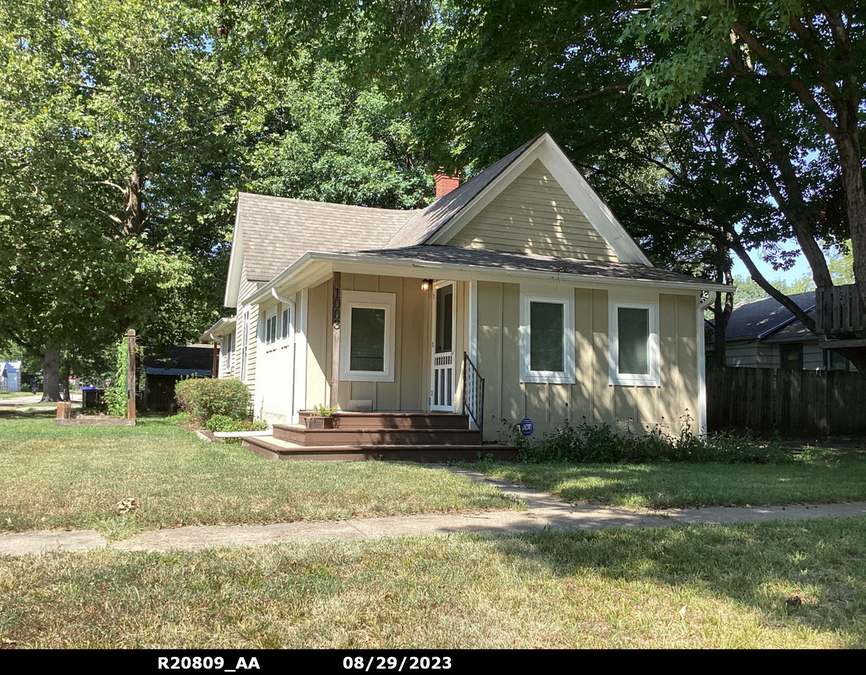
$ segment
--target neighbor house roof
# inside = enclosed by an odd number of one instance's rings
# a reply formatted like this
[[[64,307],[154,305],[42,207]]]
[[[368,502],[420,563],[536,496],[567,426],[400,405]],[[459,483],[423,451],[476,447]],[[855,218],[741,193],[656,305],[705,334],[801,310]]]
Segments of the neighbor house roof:
[[[735,305],[727,326],[726,341],[744,341],[761,339],[777,341],[815,338],[814,336],[796,317],[773,298],[764,298]],[[816,303],[814,290],[789,296],[800,307],[810,313]]]

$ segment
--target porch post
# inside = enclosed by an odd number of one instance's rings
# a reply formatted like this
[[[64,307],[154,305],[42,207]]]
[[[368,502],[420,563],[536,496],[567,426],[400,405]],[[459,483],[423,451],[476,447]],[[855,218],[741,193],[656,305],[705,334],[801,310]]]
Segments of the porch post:
[[[214,341],[213,343],[212,362],[212,378],[219,378],[219,349],[218,342]]]
[[[333,290],[332,321],[333,325],[332,338],[332,350],[330,384],[330,395],[329,406],[333,407],[338,406],[339,394],[338,388],[340,368],[341,298],[341,272],[334,272],[333,279]]]

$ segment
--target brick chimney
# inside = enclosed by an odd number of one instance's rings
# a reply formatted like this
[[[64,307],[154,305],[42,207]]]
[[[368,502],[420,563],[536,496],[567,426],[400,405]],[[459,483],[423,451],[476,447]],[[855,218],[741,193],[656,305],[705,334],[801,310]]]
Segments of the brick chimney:
[[[446,195],[460,186],[459,176],[450,176],[443,173],[438,173],[434,175],[435,187],[435,198],[438,199],[441,197]]]

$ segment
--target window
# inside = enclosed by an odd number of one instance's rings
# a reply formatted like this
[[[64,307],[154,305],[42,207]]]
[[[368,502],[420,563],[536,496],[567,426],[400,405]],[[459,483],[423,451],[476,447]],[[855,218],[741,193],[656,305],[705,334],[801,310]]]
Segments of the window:
[[[344,291],[342,295],[342,326],[340,362],[341,379],[348,381],[394,381],[394,321],[396,298],[395,294]]]
[[[803,370],[803,346],[801,342],[794,344],[780,344],[781,368],[785,370]]]
[[[657,306],[653,304],[633,303],[612,303],[610,311],[610,383],[615,384],[635,386],[659,386],[659,362]]]
[[[569,297],[555,297],[523,295],[521,303],[520,338],[521,360],[521,381],[526,382],[551,383],[575,383],[574,365],[574,333],[573,300]]]
[[[271,313],[266,314],[266,318],[264,324],[264,342],[268,345],[273,344],[277,339],[277,323],[278,319],[276,309]]]
[[[240,370],[240,378],[242,382],[246,382],[247,376],[248,341],[249,325],[249,311],[248,309],[243,312],[242,319],[239,325],[239,329],[241,337]]]
[[[227,376],[231,371],[231,363],[234,344],[234,333],[229,333],[222,339],[222,350],[223,350],[220,361],[222,374]]]
[[[852,365],[847,358],[835,351],[828,349],[824,349],[825,370],[850,371],[854,370]]]
[[[283,307],[281,314],[281,324],[280,337],[285,340],[289,339],[292,316],[291,307]]]

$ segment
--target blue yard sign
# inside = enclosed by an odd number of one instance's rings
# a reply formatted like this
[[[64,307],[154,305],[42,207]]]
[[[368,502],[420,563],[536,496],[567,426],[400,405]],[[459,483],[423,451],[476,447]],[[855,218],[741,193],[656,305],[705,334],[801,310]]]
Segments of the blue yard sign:
[[[534,428],[532,421],[528,418],[523,418],[520,423],[520,430],[523,435],[528,437],[533,434]]]

